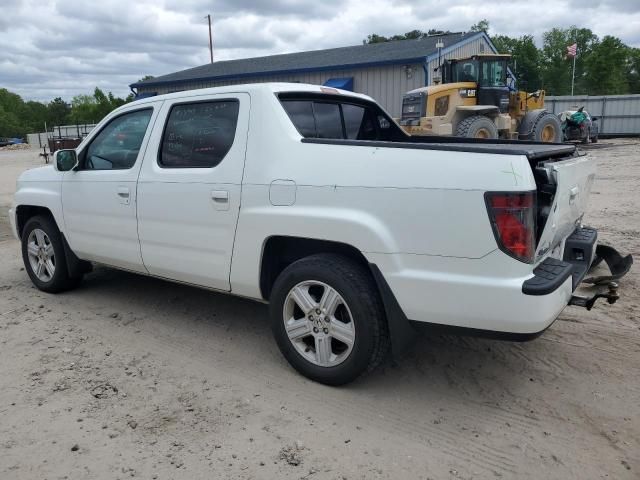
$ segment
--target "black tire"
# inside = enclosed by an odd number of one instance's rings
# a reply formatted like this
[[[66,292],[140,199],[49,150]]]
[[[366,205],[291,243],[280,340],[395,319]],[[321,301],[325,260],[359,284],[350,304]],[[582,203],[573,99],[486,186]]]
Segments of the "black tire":
[[[562,142],[562,130],[561,123],[557,116],[548,112],[544,112],[537,118],[532,130],[533,140],[540,142],[557,143]],[[549,138],[549,130],[553,128],[553,133],[551,138]]]
[[[270,299],[270,314],[273,334],[282,353],[291,365],[301,374],[313,380],[324,384],[337,386],[351,382],[364,373],[372,371],[382,362],[389,350],[390,345],[388,329],[382,301],[373,278],[367,268],[345,256],[334,254],[316,254],[299,260],[288,266],[278,277],[273,287]],[[285,329],[283,314],[288,293],[297,285],[307,281],[316,281],[324,283],[337,291],[348,305],[354,325],[355,338],[351,352],[340,364],[328,367],[317,365],[303,357],[294,346]]]
[[[77,286],[82,279],[82,275],[71,277],[68,272],[64,248],[61,235],[55,223],[50,217],[44,216],[35,216],[28,220],[23,230],[21,238],[23,262],[26,270],[32,282],[39,290],[50,293],[56,293],[68,290]],[[54,273],[48,281],[44,281],[39,278],[31,265],[28,255],[28,240],[31,233],[36,229],[40,229],[46,234],[53,248],[55,265]]]
[[[596,135],[595,137],[591,137],[591,143],[597,143],[598,141],[598,136]]]
[[[456,128],[456,137],[476,138],[497,139],[498,137],[498,130],[494,122],[488,117],[480,115],[473,115],[461,121]]]

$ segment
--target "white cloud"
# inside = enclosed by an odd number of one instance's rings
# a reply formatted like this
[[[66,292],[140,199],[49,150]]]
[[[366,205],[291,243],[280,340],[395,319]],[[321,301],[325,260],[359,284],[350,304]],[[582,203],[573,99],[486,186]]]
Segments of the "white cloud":
[[[487,0],[483,2],[467,2],[456,0],[327,0],[320,1],[266,0],[101,0],[92,3],[81,0],[3,0],[0,22],[0,86],[16,92],[28,99],[49,100],[58,95],[68,100],[78,93],[90,93],[96,85],[124,97],[128,92],[128,85],[147,74],[160,75],[203,64],[208,61],[208,37],[205,14],[212,13],[214,21],[214,47],[216,60],[247,57],[358,44],[370,33],[389,35],[416,29],[426,30],[433,28],[462,32],[484,17],[490,21],[492,32],[514,36],[532,34],[540,41],[543,32],[553,27],[576,25],[592,29],[599,36],[616,35],[629,45],[640,47],[640,2],[636,0],[539,0],[534,3],[509,0]]]

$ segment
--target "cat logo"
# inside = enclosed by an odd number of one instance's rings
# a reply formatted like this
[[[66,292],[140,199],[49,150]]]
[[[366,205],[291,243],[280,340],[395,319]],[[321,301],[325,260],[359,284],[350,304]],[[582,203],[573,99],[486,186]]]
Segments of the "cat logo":
[[[472,98],[476,97],[476,89],[461,89],[459,92],[462,98]]]

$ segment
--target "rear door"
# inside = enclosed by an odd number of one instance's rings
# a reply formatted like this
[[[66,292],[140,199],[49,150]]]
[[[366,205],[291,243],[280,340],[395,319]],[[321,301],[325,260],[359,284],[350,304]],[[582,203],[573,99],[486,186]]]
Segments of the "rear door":
[[[538,243],[538,258],[542,258],[547,252],[557,247],[580,225],[587,206],[588,199],[595,176],[596,169],[595,160],[587,156],[580,156],[557,162],[547,162],[542,166],[550,173],[550,177],[554,179],[556,184],[556,192],[544,230]]]
[[[151,274],[176,280],[223,290],[230,290],[229,276],[232,251],[240,204],[241,185],[245,156],[250,104],[250,96],[245,93],[218,95],[203,95],[164,102],[160,117],[164,122],[164,127],[155,129],[145,159],[138,183],[138,229],[144,265]]]

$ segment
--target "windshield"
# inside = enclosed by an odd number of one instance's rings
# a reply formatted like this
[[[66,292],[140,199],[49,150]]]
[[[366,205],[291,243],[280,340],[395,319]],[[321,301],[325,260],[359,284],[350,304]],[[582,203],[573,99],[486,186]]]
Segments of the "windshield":
[[[492,61],[482,61],[482,73],[479,85],[483,87],[502,87],[506,86],[506,62],[503,60],[496,60]]]

